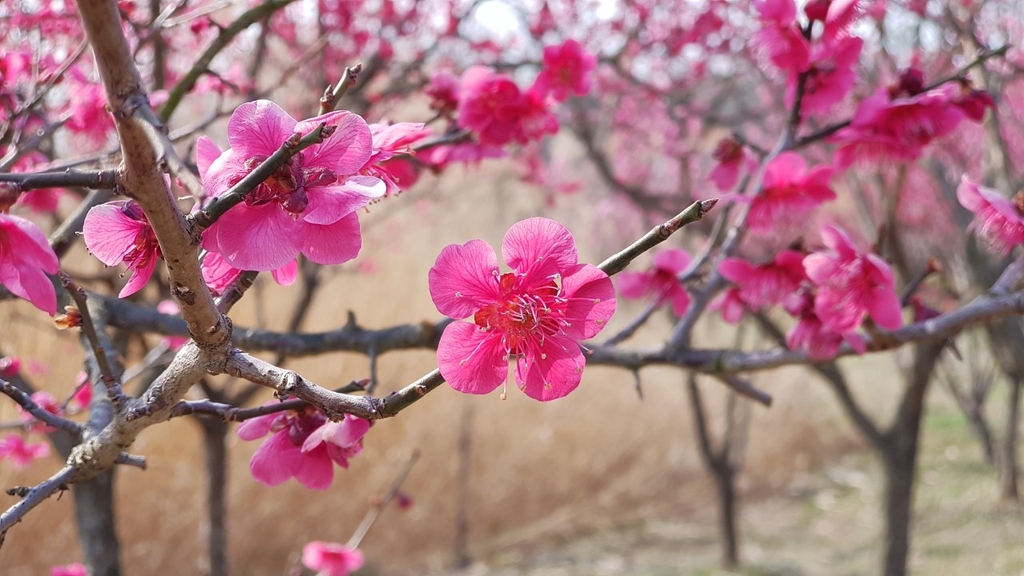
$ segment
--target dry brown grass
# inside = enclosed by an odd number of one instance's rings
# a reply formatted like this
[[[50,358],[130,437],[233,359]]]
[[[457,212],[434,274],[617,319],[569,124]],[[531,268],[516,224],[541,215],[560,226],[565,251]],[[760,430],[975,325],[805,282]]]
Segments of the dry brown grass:
[[[311,539],[346,541],[367,508],[415,448],[423,454],[404,487],[416,500],[411,511],[386,510],[363,544],[369,563],[388,575],[442,571],[450,560],[454,534],[458,430],[464,408],[473,408],[471,551],[485,557],[530,540],[547,541],[573,531],[637,517],[665,517],[713,505],[713,492],[700,465],[680,372],[666,369],[644,370],[644,400],[638,400],[628,372],[592,367],[579,390],[565,400],[541,405],[512,389],[504,403],[495,395],[468,398],[443,387],[397,418],[377,423],[366,439],[366,449],[325,493],[308,491],[293,481],[272,489],[252,481],[246,465],[257,444],[230,439],[230,549],[233,574],[278,575],[294,562],[302,545]],[[585,258],[594,261],[605,255],[586,248],[609,243],[596,233],[616,228],[615,222],[593,222],[578,197],[571,208],[548,209],[534,190],[506,181],[486,189],[478,172],[448,177],[444,195],[426,183],[413,192],[378,206],[364,219],[366,246],[360,259],[374,259],[376,273],[356,275],[354,264],[343,266],[321,291],[305,331],[328,330],[343,324],[347,310],[356,310],[361,325],[375,327],[439,317],[427,293],[426,274],[441,246],[478,237],[497,245],[511,222],[541,213],[564,221],[576,235]],[[127,574],[194,573],[203,565],[202,515],[204,482],[197,425],[185,419],[146,430],[131,451],[148,457],[150,470],[121,469],[118,473],[118,517]],[[761,374],[755,381],[777,398],[772,409],[754,408],[744,486],[747,494],[765,493],[787,485],[795,475],[856,442],[824,387],[799,369]],[[10,533],[0,561],[10,576],[45,573],[47,566],[79,560],[69,498],[47,502]],[[67,391],[82,359],[73,336],[52,333],[35,311],[6,304],[0,330],[4,351],[54,364],[46,381],[54,390]],[[288,365],[322,385],[335,385],[368,374],[365,357],[337,354],[295,361]],[[434,367],[431,352],[387,354],[379,363],[383,392],[405,384]],[[257,303],[264,303],[263,318],[269,328],[283,325],[292,291],[270,285],[242,304],[234,316],[239,325],[255,324]],[[32,484],[58,465],[50,458],[24,471],[0,468],[0,485]],[[729,345],[734,336],[720,326],[701,326],[699,343]],[[720,414],[724,392],[709,381],[705,386],[715,411]],[[620,325],[640,308],[626,303],[615,321]],[[660,318],[648,341],[656,341],[668,325]],[[3,419],[14,414],[7,402],[0,404]],[[883,377],[872,385],[880,392],[890,385]]]

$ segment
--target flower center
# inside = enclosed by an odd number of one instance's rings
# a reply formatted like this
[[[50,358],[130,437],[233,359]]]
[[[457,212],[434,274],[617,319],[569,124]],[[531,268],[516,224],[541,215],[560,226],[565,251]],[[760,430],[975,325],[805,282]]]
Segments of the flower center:
[[[288,414],[287,418],[288,436],[289,440],[296,446],[302,446],[306,440],[313,432],[327,421],[326,417],[318,410],[307,407],[301,411]]]
[[[250,206],[266,204],[272,202],[278,202],[284,210],[294,217],[298,217],[308,206],[308,188],[329,186],[337,181],[337,175],[329,169],[321,167],[304,167],[296,164],[296,158],[292,157],[245,197],[246,204]],[[253,170],[267,159],[262,156],[256,156],[246,160],[244,164],[246,169]]]
[[[494,330],[502,332],[506,350],[512,355],[524,353],[524,344],[530,342],[538,342],[542,345],[545,338],[562,332],[568,324],[565,318],[566,299],[560,295],[560,289],[554,279],[539,287],[533,287],[528,290],[518,284],[519,278],[513,273],[505,273],[499,279],[501,294],[500,300],[481,309],[474,315],[474,323],[486,330]]]

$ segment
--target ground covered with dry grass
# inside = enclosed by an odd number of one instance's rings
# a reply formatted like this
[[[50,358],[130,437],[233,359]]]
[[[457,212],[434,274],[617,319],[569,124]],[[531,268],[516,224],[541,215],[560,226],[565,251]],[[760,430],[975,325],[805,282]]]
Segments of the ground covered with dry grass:
[[[682,516],[641,518],[588,533],[532,541],[498,552],[463,573],[476,576],[593,576],[626,574],[638,576],[709,576],[736,574],[753,576],[854,575],[877,573],[880,530],[881,473],[878,464],[867,451],[855,451],[810,472],[795,477],[790,487],[780,493],[747,498],[741,513],[743,567],[732,572],[717,568],[720,549],[715,529],[712,500],[704,508]],[[967,575],[1018,576],[1024,573],[1024,508],[1019,504],[999,504],[995,471],[984,463],[977,443],[970,437],[964,417],[940,398],[935,400],[925,423],[916,506],[911,572],[916,575],[953,576]]]

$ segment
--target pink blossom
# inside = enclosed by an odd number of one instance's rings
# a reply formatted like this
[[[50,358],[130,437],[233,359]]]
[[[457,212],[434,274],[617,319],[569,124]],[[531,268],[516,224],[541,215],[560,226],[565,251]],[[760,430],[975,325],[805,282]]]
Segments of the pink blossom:
[[[0,460],[6,458],[11,460],[15,467],[22,468],[28,465],[35,459],[46,457],[49,453],[49,445],[45,443],[38,443],[32,444],[26,443],[23,437],[17,434],[9,434],[0,440]]]
[[[757,167],[757,160],[750,151],[739,142],[732,138],[723,138],[717,145],[713,155],[717,163],[708,177],[720,191],[729,191],[734,187],[743,173],[749,173]]]
[[[318,572],[318,576],[347,576],[353,571],[363,566],[364,560],[362,553],[357,549],[353,549],[341,544],[314,541],[305,545],[302,556],[302,562],[305,567]]]
[[[1012,200],[1004,197],[996,190],[980,186],[964,175],[957,191],[958,199],[963,206],[975,214],[972,228],[981,236],[987,239],[992,248],[1005,256],[1013,247],[1024,242],[1024,193],[1020,193]]]
[[[507,154],[501,147],[473,142],[457,143],[459,144],[433,146],[419,153],[416,159],[438,170],[442,170],[453,163],[478,164],[485,159],[504,158]]]
[[[68,402],[68,407],[75,413],[80,412],[88,408],[92,398],[92,385],[86,372],[80,371],[76,377],[75,390]]]
[[[68,565],[51,567],[50,576],[88,576],[87,568],[83,564],[77,563],[73,563]]]
[[[777,67],[781,70],[793,74],[805,71],[809,65],[810,51],[809,43],[800,30],[796,21],[796,6],[794,0],[755,0],[754,4],[761,16],[762,28],[754,35],[753,42],[755,47]]]
[[[430,108],[441,114],[449,113],[455,111],[459,103],[459,79],[448,70],[441,70],[434,73],[431,77],[430,82],[425,89],[426,94],[431,98]]]
[[[839,334],[845,334],[856,330],[867,313],[880,327],[891,330],[899,328],[903,323],[900,301],[895,291],[893,274],[887,263],[875,254],[860,252],[846,233],[838,227],[829,225],[822,229],[822,239],[829,250],[805,256],[804,265],[808,276],[818,287],[813,310],[825,327]]]
[[[9,378],[18,374],[21,366],[21,362],[19,358],[15,357],[0,357],[0,377]]]
[[[486,145],[502,146],[515,138],[519,130],[522,95],[517,85],[508,77],[497,74],[489,68],[482,66],[472,66],[463,73],[460,86],[461,97],[458,108],[458,123],[460,127],[470,129],[476,133],[481,144]]]
[[[731,324],[736,324],[742,319],[743,315],[747,310],[747,306],[741,297],[739,288],[732,287],[719,294],[708,306],[709,311],[718,311],[721,313],[723,320]]]
[[[760,193],[752,199],[748,220],[749,230],[761,234],[794,228],[805,224],[808,216],[817,206],[836,197],[835,192],[828,186],[834,170],[829,166],[818,166],[808,171],[806,161],[796,152],[784,152],[774,159],[766,166]]]
[[[736,284],[739,291],[738,298],[748,306],[755,309],[779,303],[797,290],[806,277],[803,262],[804,256],[797,251],[786,250],[779,253],[772,262],[760,265],[755,265],[741,259],[732,257],[723,259],[719,266],[719,272],[727,279]]]
[[[522,92],[511,79],[483,66],[474,66],[465,71],[461,80],[461,98],[458,109],[458,126],[474,131],[482,146],[502,146],[514,141],[522,144],[558,132],[557,120],[549,109],[547,98],[541,91],[534,89]]]
[[[268,486],[275,486],[293,477],[309,489],[326,490],[333,481],[333,463],[348,468],[348,461],[362,450],[362,439],[372,423],[368,421],[347,415],[339,422],[331,422],[316,408],[308,407],[298,411],[288,411],[261,416],[245,421],[239,426],[238,435],[244,440],[254,440],[272,434],[255,452],[250,462],[250,470],[256,480]]]
[[[274,102],[261,100],[241,104],[228,121],[228,140],[232,147],[210,162],[216,146],[207,141],[200,149],[200,169],[205,192],[212,198],[223,194],[275,151],[296,132],[306,134],[322,123],[336,128],[335,132],[323,142],[305,149],[247,195],[245,201],[225,213],[204,235],[203,245],[207,250],[218,253],[233,267],[245,270],[273,270],[285,266],[301,253],[315,263],[327,265],[345,262],[355,257],[362,244],[356,211],[384,194],[385,186],[378,178],[356,174],[366,165],[372,153],[372,137],[368,126],[359,115],[341,111],[297,122]]]
[[[509,359],[516,358],[515,381],[529,397],[544,401],[563,397],[579,385],[585,362],[578,341],[594,337],[606,324],[616,308],[614,289],[608,275],[590,264],[578,264],[578,254],[573,237],[561,224],[544,218],[531,218],[512,225],[502,244],[502,256],[513,272],[501,274],[494,250],[481,240],[473,240],[463,245],[450,245],[443,249],[429,273],[429,288],[433,301],[441,313],[454,318],[473,317],[473,322],[454,322],[446,327],[438,346],[438,364],[442,375],[458,392],[487,394],[507,380]]]
[[[627,298],[640,298],[654,294],[658,303],[671,302],[674,315],[681,316],[685,314],[690,304],[690,296],[677,278],[690,264],[691,258],[685,251],[675,248],[669,248],[657,252],[654,257],[654,264],[651,270],[643,273],[633,272],[623,272],[619,274],[617,282],[620,293]]]
[[[811,358],[826,359],[835,357],[840,345],[845,341],[859,353],[863,354],[866,349],[863,339],[853,331],[843,334],[836,332],[824,324],[815,312],[815,297],[811,292],[806,292],[790,300],[785,308],[800,320],[787,334],[787,346],[793,350],[803,349]]]
[[[204,280],[215,295],[221,294],[235,281],[242,271],[233,267],[219,254],[215,252],[207,252],[201,264],[201,269]],[[276,283],[283,286],[289,286],[293,284],[298,274],[298,266],[297,261],[293,260],[287,264],[272,271],[272,276]]]
[[[433,133],[422,123],[413,123],[404,122],[392,124],[375,124],[369,125],[372,137],[373,153],[359,173],[379,178],[386,184],[385,196],[389,196],[411,186],[417,176],[415,170],[409,173],[412,165],[406,162],[391,160],[398,154],[413,154],[412,145]]]
[[[807,73],[802,100],[802,109],[805,114],[825,113],[844,98],[853,86],[857,78],[854,67],[859,58],[864,40],[854,37],[844,37],[830,44],[820,43],[815,46]],[[799,76],[795,75],[787,75],[786,106],[793,106]]]
[[[957,105],[960,96],[958,87],[950,84],[924,92],[923,78],[917,69],[909,69],[902,73],[898,82],[887,89],[882,89],[860,103],[848,127],[838,132],[831,140],[840,146],[836,154],[836,165],[843,169],[858,160],[878,161],[893,160],[916,160],[924,147],[935,139],[951,134],[965,117],[964,109]],[[974,104],[964,104],[970,110]]]
[[[60,197],[65,193],[64,188],[41,188],[22,193],[18,199],[18,205],[27,207],[35,212],[46,213],[53,213],[57,210]],[[33,151],[26,154],[16,161],[10,172],[20,172],[37,171],[41,169],[41,165],[45,164],[49,161],[43,154],[37,151]]]
[[[520,125],[515,137],[516,141],[521,144],[542,139],[544,136],[556,134],[560,128],[556,117],[549,109],[549,99],[540,92],[534,89],[530,89],[522,95],[520,106]]]
[[[157,306],[157,311],[163,314],[180,316],[180,309],[177,303],[172,300],[167,299],[161,301]],[[188,342],[191,338],[180,336],[166,336],[162,339],[170,350],[178,350]]]
[[[48,412],[55,415],[63,415],[63,409],[60,403],[52,393],[45,391],[37,391],[32,394],[31,398],[39,407]],[[21,409],[19,405],[20,418],[22,422],[31,423],[30,427],[33,432],[44,432],[53,430],[53,428],[38,420],[30,413]]]
[[[103,143],[113,126],[112,119],[106,109],[106,96],[102,84],[89,84],[72,88],[75,97],[71,98],[67,119],[64,125],[69,131],[78,134],[83,134],[95,143]]]
[[[53,316],[56,312],[56,291],[46,274],[56,274],[59,269],[59,263],[56,255],[41,230],[29,220],[0,212],[0,282],[14,295],[27,300],[41,310]]]
[[[557,102],[561,102],[567,99],[570,95],[585,96],[591,91],[591,77],[597,63],[596,57],[582,48],[580,44],[574,40],[570,39],[559,45],[546,46],[543,51],[543,67],[535,81],[534,87],[544,94],[551,94]]]
[[[107,266],[114,266],[124,261],[132,276],[119,293],[119,297],[123,298],[135,293],[144,287],[150,278],[162,254],[154,232],[140,206],[134,200],[124,200],[111,202],[92,208],[86,216],[83,226],[83,234],[86,245],[91,253]]]

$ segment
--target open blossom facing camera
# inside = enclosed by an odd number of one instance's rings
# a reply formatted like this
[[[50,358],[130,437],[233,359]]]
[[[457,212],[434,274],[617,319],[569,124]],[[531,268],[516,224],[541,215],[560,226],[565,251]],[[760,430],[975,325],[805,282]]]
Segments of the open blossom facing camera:
[[[347,415],[339,422],[330,422],[321,411],[311,406],[298,411],[288,411],[256,417],[242,423],[236,432],[244,440],[254,440],[272,434],[257,450],[250,461],[250,470],[256,480],[269,486],[278,485],[293,477],[308,488],[322,490],[328,488],[333,480],[333,463],[347,469],[349,460],[361,452],[363,437],[371,426],[371,422]]]
[[[0,212],[0,285],[4,286],[13,294],[28,301],[41,310],[53,316],[56,312],[56,292],[47,275],[57,273],[59,266],[58,259],[43,233],[35,224],[23,218]]]
[[[315,263],[327,265],[343,263],[355,257],[361,247],[361,236],[356,211],[385,194],[385,184],[379,178],[359,174],[371,157],[374,148],[371,133],[365,121],[357,115],[341,111],[298,122],[272,101],[260,100],[241,104],[230,117],[227,137],[232,148],[222,153],[209,139],[201,139],[199,147],[199,166],[205,192],[212,198],[222,195],[271,155],[294,133],[307,134],[323,123],[336,129],[322,142],[303,150],[247,195],[244,202],[228,211],[204,234],[203,247],[218,253],[235,269],[263,271],[278,269],[290,263],[301,253]]]
[[[561,224],[544,218],[532,218],[513,225],[505,236],[502,247],[503,258],[513,271],[501,274],[494,250],[482,240],[473,240],[463,245],[450,245],[443,249],[429,275],[430,295],[440,312],[453,318],[472,318],[472,322],[455,322],[447,326],[438,344],[438,364],[441,374],[458,391],[476,394],[488,394],[508,379],[508,360],[515,359],[515,381],[529,397],[545,401],[565,396],[579,385],[585,361],[578,341],[591,338],[601,331],[615,311],[616,301],[612,283],[604,272],[591,265],[578,263],[578,254],[573,237]]]
[[[546,46],[543,51],[543,67],[535,81],[535,86],[542,94],[551,94],[555,100],[561,102],[567,99],[570,95],[585,96],[591,91],[591,75],[597,63],[597,58],[592,54],[588,52],[575,40],[570,39],[559,45]]]

